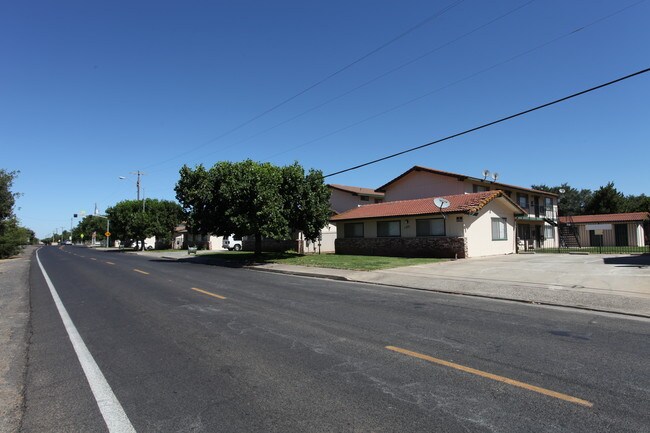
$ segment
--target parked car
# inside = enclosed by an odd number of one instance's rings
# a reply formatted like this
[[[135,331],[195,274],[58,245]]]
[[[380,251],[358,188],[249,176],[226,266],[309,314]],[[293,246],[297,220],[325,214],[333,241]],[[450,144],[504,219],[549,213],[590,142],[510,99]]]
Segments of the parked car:
[[[229,250],[230,251],[234,250],[239,252],[242,248],[242,238],[241,236],[237,236],[234,234],[232,234],[228,236],[224,236],[222,244],[222,247]]]

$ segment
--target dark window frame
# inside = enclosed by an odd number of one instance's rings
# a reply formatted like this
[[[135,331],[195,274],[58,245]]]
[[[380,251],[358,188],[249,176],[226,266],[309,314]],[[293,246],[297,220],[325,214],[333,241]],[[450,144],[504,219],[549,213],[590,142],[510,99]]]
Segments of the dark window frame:
[[[446,235],[446,220],[443,218],[437,218],[433,217],[431,218],[426,218],[416,219],[416,237],[445,237]],[[439,220],[443,222],[443,234],[431,234],[430,231],[426,234],[421,234],[421,232],[418,228],[418,223],[421,222],[427,221],[431,221],[433,220]],[[429,224],[429,228],[431,227]]]
[[[357,222],[351,223],[353,222],[349,223],[344,223],[344,238],[364,238],[365,236],[364,223],[362,222]],[[361,226],[361,235],[356,235],[354,234],[356,231],[349,228],[354,226],[355,227]]]
[[[381,238],[389,237],[394,238],[401,237],[401,221],[399,220],[389,220],[385,221],[377,221],[376,224],[377,233],[377,237],[383,237]],[[388,224],[387,229],[389,229],[385,232],[390,233],[390,224],[395,224],[396,222],[398,230],[398,235],[384,234],[380,234],[381,230],[380,229],[380,224]]]

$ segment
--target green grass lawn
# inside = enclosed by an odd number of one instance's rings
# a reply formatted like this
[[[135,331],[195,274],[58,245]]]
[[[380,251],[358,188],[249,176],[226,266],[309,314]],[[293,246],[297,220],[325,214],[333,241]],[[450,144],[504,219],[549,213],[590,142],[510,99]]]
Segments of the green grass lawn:
[[[447,259],[390,257],[376,256],[340,255],[332,254],[319,254],[301,255],[294,253],[263,253],[261,257],[255,258],[252,252],[244,251],[240,252],[221,252],[201,255],[201,257],[210,258],[221,261],[236,262],[244,264],[261,263],[273,263],[338,269],[359,270],[375,270],[439,262]]]

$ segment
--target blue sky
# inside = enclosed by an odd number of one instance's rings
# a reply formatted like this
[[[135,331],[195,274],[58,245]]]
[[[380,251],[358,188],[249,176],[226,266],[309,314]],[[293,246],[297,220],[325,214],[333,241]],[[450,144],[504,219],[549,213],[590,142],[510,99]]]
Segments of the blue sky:
[[[72,214],[92,211],[96,202],[100,210],[136,195],[134,170],[145,171],[142,181],[145,197],[173,199],[180,166],[252,159],[282,165],[294,162],[330,173],[453,134],[649,67],[650,1],[627,0],[379,1],[331,1],[325,2],[285,1],[222,1],[4,2],[0,7],[0,168],[21,171],[13,190],[24,194],[17,203],[20,222],[43,237],[70,225]],[[595,189],[611,181],[625,194],[649,194],[650,134],[650,74],[645,74],[607,88],[499,125],[368,167],[326,179],[326,182],[376,188],[416,164],[480,177],[482,169],[500,172],[500,182],[524,186],[567,182],[574,187]],[[266,114],[261,114],[353,63],[348,68]]]

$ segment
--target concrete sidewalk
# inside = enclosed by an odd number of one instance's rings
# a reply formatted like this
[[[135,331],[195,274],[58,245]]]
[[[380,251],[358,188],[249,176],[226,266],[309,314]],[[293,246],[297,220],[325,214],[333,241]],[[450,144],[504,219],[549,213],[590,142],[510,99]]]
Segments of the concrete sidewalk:
[[[581,256],[540,254],[536,255],[515,255],[453,261],[366,272],[316,268],[276,264],[253,265],[251,269],[308,276],[378,284],[439,292],[472,296],[624,314],[650,318],[650,256]]]
[[[609,255],[523,254],[459,260],[374,271],[357,271],[278,264],[261,264],[246,267],[253,270],[384,285],[454,294],[575,308],[650,318],[650,255]],[[173,260],[201,258],[201,251],[198,256],[188,255],[186,251],[173,252],[145,252],[140,254]]]

